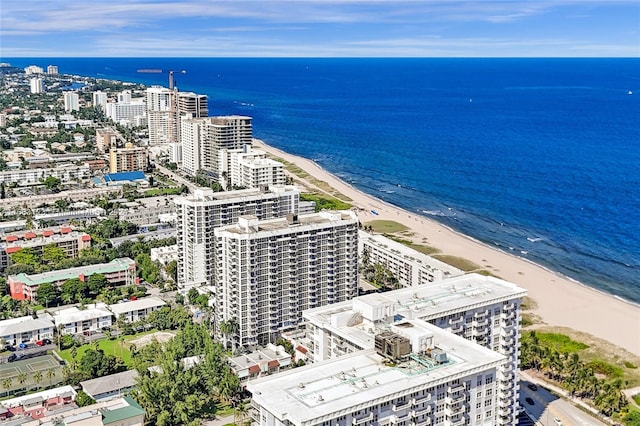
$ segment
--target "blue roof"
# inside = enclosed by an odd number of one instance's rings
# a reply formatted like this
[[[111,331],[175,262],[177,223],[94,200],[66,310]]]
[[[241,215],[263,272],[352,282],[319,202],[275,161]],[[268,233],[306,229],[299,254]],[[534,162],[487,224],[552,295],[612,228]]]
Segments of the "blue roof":
[[[129,172],[112,173],[104,175],[105,182],[126,181],[131,181],[135,180],[146,179],[144,172],[140,171],[133,171]]]

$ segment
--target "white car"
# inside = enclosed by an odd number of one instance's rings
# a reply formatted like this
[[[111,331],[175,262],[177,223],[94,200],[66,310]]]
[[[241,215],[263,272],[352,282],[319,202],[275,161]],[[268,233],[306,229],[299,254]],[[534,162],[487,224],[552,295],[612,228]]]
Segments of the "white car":
[[[562,422],[560,418],[556,417],[554,417],[554,421],[556,426],[562,426]]]

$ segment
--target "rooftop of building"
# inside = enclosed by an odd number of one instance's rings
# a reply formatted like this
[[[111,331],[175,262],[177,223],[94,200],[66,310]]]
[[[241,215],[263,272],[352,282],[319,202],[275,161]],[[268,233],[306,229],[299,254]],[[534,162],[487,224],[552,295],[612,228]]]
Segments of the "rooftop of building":
[[[146,178],[143,171],[131,171],[129,172],[125,172],[113,173],[105,174],[103,179],[107,183],[109,182],[126,181],[145,180]]]
[[[116,316],[129,312],[144,309],[160,307],[166,305],[166,302],[156,298],[148,297],[121,303],[113,304],[108,307]]]
[[[56,312],[53,316],[56,326],[106,317],[112,317],[112,312],[108,310],[106,304],[101,303],[91,305],[87,305],[83,310],[76,307],[67,308]]]
[[[58,387],[31,394],[0,401],[0,405],[8,408],[20,406],[26,402],[31,401],[35,401],[36,399],[45,400],[57,397],[63,397],[70,396],[75,397],[76,393],[72,386],[67,385]]]
[[[242,201],[249,198],[268,197],[273,197],[279,194],[294,193],[299,193],[299,189],[293,185],[282,185],[278,186],[269,186],[268,189],[264,188],[253,188],[219,192],[215,192],[209,189],[198,189],[192,194],[174,198],[174,202],[178,204],[194,202],[210,202],[222,204],[234,200]]]
[[[70,279],[77,278],[81,275],[88,276],[95,274],[108,274],[122,271],[135,266],[135,262],[129,258],[119,258],[107,263],[97,264],[42,273],[30,275],[23,273],[9,276],[9,281],[20,282],[29,286],[34,286],[42,284],[46,282],[58,282]]]
[[[260,220],[253,215],[241,216],[237,224],[230,225],[214,229],[215,234],[218,235],[226,231],[235,234],[243,234],[247,235],[268,233],[272,233],[300,227],[311,227],[314,225],[326,225],[341,221],[357,221],[357,216],[352,211],[330,211],[326,210],[322,212],[299,215],[291,215],[286,218],[280,218],[264,220]]]
[[[243,370],[255,365],[264,364],[274,361],[280,361],[290,359],[291,357],[282,346],[277,346],[270,344],[266,347],[253,352],[234,357],[229,359],[232,369],[239,370]]]
[[[266,404],[276,417],[289,420],[295,424],[302,424],[325,416],[329,419],[341,411],[347,412],[367,401],[377,400],[381,401],[396,398],[404,391],[419,387],[434,386],[496,368],[505,361],[506,357],[423,321],[415,320],[403,324],[408,328],[415,328],[415,332],[433,340],[434,347],[424,353],[412,352],[401,360],[390,361],[371,349],[291,370],[250,382],[247,387],[256,402],[261,405]],[[433,353],[446,353],[446,358],[438,360],[428,354]]]
[[[37,330],[45,329],[54,327],[53,322],[53,318],[48,314],[44,313],[35,318],[30,315],[17,318],[13,318],[0,321],[0,337],[16,334],[20,334]]]
[[[351,300],[304,311],[302,316],[313,324],[321,325],[363,347],[372,347],[376,328],[383,329],[395,321],[414,318],[427,319],[462,312],[472,308],[480,307],[520,298],[526,296],[526,290],[506,281],[496,278],[473,273],[443,280],[439,282],[400,289],[382,293],[375,293],[357,297]]]
[[[137,370],[128,370],[126,371],[80,382],[80,385],[85,393],[87,393],[90,397],[94,398],[98,395],[123,389],[135,386],[138,375]]]

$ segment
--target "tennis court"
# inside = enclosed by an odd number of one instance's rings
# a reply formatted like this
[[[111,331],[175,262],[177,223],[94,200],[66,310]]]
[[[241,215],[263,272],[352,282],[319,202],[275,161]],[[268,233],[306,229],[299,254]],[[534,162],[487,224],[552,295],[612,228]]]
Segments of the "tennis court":
[[[18,389],[29,389],[39,387],[44,387],[58,383],[63,380],[62,367],[56,358],[51,355],[43,355],[37,357],[15,361],[10,363],[5,363],[0,365],[0,387],[2,391],[0,394],[6,394]]]

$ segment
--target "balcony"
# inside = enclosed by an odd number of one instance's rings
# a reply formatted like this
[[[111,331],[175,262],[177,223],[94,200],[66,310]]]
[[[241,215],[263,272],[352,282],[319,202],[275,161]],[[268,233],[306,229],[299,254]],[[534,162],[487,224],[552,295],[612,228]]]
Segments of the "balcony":
[[[514,319],[515,319],[515,312],[511,311],[509,312],[502,312],[500,316],[502,321],[508,321]]]
[[[466,388],[464,384],[457,384],[459,385],[451,386],[449,387],[447,391],[447,392],[449,395],[461,392],[463,392],[467,389]]]
[[[427,418],[420,422],[414,421],[411,422],[409,426],[429,426],[433,423],[432,422],[430,417],[427,417]]]
[[[409,407],[410,403],[410,402],[408,399],[407,401],[399,402],[395,404],[392,406],[392,410],[395,412],[399,411],[404,410]]]
[[[431,413],[432,409],[431,405],[426,405],[425,407],[421,408],[414,408],[410,411],[410,415],[413,417],[417,417],[423,415],[427,415]]]
[[[452,318],[449,320],[449,324],[452,325],[460,324],[464,321],[464,317],[460,317],[456,318]]]
[[[460,426],[464,425],[466,421],[464,417],[462,415],[461,417],[457,419],[453,419],[450,421],[450,425],[453,426]]]
[[[373,420],[374,416],[372,412],[367,414],[359,416],[354,416],[352,420],[352,424],[355,425],[361,424]]]
[[[411,404],[414,405],[430,401],[431,399],[431,395],[430,393],[428,394],[422,395],[414,397],[411,401]]]
[[[504,417],[508,417],[512,416],[512,413],[510,408],[502,408],[498,410],[498,412],[499,416]]]

